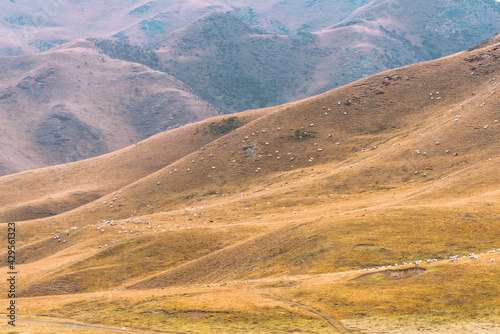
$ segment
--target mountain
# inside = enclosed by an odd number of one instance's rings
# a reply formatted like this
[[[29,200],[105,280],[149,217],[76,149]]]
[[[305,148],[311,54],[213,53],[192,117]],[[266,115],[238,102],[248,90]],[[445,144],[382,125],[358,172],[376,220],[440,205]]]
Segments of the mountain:
[[[225,113],[272,106],[319,94],[354,81],[385,70],[445,56],[470,47],[500,30],[500,4],[490,1],[462,4],[444,0],[439,2],[431,1],[416,2],[406,1],[373,1],[357,10],[336,24],[318,31],[275,35],[260,30],[256,24],[250,25],[241,18],[237,11],[211,13],[187,26],[167,35],[157,48],[161,67],[192,87],[199,95]],[[312,7],[324,6],[327,2],[319,2]],[[325,16],[330,17],[327,10]]]
[[[0,50],[1,57],[0,114],[4,126],[0,135],[4,156],[0,161],[0,175],[88,158],[116,150],[165,130],[220,114],[230,114],[245,110],[275,106],[313,96],[383,71],[448,55],[470,47],[500,30],[500,4],[491,0],[471,2],[442,0],[414,2],[405,0],[371,1],[209,1],[192,0],[187,2],[176,1],[38,2],[6,2],[1,5]],[[85,56],[77,53],[87,51]]]
[[[230,6],[211,4],[199,0],[181,1],[160,1],[134,0],[118,1],[114,0],[102,2],[98,1],[49,1],[43,2],[28,0],[29,1],[4,2],[1,6],[0,23],[12,36],[4,39],[0,46],[0,55],[7,56],[39,53],[58,45],[82,38],[92,37],[99,38],[110,37],[115,34],[137,24],[149,20],[153,21],[155,16],[166,12],[171,13],[170,20],[173,29],[179,28],[210,10],[219,9],[231,10]]]
[[[218,11],[234,11],[248,24],[257,26],[271,33],[277,33],[319,30],[339,21],[369,1],[365,0],[351,1],[251,1],[202,1],[198,0],[182,1],[114,1],[98,2],[94,1],[76,2],[51,1],[42,3],[30,0],[21,2],[15,1],[1,3],[0,25],[11,35],[3,34],[4,39],[0,41],[0,56],[7,56],[31,54],[45,51],[52,47],[77,39],[89,37],[106,38],[114,37],[127,40],[135,45],[150,46],[160,41],[162,36],[182,27],[211,12]]]
[[[78,41],[51,50],[40,55],[0,58],[0,68],[0,116],[2,127],[2,156],[0,160],[0,171],[2,175],[18,171],[79,160],[99,155],[122,148],[160,132],[194,121],[217,115],[217,111],[195,95],[181,82],[170,76],[139,64],[112,59],[101,53],[91,42]]]
[[[0,177],[0,189],[11,197],[2,201],[2,222],[17,220],[16,268],[23,275],[17,286],[24,313],[33,317],[32,330],[75,322],[103,328],[167,332],[274,333],[287,331],[321,333],[372,333],[384,331],[416,332],[425,328],[438,333],[496,331],[500,308],[498,224],[500,213],[499,145],[495,145],[500,137],[498,79],[500,67],[500,39],[496,37],[478,48],[436,60],[386,71],[311,98],[279,106],[209,119],[162,133],[118,152],[70,164]],[[69,192],[88,191],[96,197],[82,201],[69,200],[71,207],[29,215],[24,207],[56,207]]]

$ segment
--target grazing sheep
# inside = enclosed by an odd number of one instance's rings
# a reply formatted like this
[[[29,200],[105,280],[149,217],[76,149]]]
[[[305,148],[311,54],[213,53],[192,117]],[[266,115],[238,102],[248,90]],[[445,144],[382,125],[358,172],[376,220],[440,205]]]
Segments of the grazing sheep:
[[[469,255],[469,259],[476,260],[478,260],[478,256],[473,253],[472,253],[470,254]]]

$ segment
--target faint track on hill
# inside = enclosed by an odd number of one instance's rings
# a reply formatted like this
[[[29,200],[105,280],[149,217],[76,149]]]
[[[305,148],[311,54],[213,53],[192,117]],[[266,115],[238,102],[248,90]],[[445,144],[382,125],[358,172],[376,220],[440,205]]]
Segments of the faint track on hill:
[[[51,321],[42,321],[22,319],[16,319],[16,321],[36,324],[57,326],[66,327],[78,328],[85,329],[106,331],[113,332],[131,333],[146,334],[156,334],[160,333],[175,334],[184,334],[184,332],[179,332],[167,331],[169,332],[161,331],[135,330],[131,329],[123,330],[125,329],[112,328],[100,326],[94,326],[79,324],[66,323],[62,323]],[[5,317],[4,320],[8,320]],[[65,320],[64,318],[60,320]]]
[[[278,303],[281,306],[287,309],[295,311],[298,308],[302,310],[303,312],[315,315],[325,322],[329,327],[333,329],[333,333],[353,333],[347,329],[343,326],[341,322],[326,314],[312,307],[302,304],[298,302],[285,299],[272,294],[256,290],[254,287],[252,290],[264,297]]]

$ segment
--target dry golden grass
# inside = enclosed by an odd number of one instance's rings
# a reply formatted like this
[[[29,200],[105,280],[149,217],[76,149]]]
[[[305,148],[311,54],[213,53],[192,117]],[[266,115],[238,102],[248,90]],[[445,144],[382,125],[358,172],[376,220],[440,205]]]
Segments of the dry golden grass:
[[[21,273],[22,314],[50,316],[103,325],[185,332],[245,333],[378,331],[419,330],[411,322],[412,317],[419,317],[419,326],[446,331],[459,328],[493,331],[499,320],[498,252],[486,253],[499,247],[498,234],[500,223],[499,125],[497,82],[494,76],[499,60],[499,45],[391,71],[297,103],[237,115],[248,124],[218,138],[202,134],[213,119],[161,134],[137,145],[135,150],[144,149],[144,156],[154,160],[160,148],[171,153],[171,161],[159,162],[151,173],[145,163],[134,166],[134,147],[115,153],[131,166],[122,178],[118,173],[103,183],[91,178],[96,167],[113,172],[112,155],[59,167],[69,178],[61,185],[48,177],[38,184],[31,179],[57,172],[50,168],[0,179],[0,187],[13,187],[8,180],[29,184],[34,195],[30,201],[40,201],[44,193],[57,194],[84,183],[87,190],[108,189],[98,200],[51,217],[18,222],[18,263]],[[391,279],[391,274],[379,271],[411,268],[400,263],[438,258],[439,262],[421,265],[425,270],[416,276],[406,271],[402,279]],[[478,262],[464,258],[450,264],[448,256],[480,254]],[[23,189],[14,191],[13,205],[23,206]],[[309,132],[313,137],[294,138],[296,130]],[[58,234],[67,242],[58,242],[53,235]]]

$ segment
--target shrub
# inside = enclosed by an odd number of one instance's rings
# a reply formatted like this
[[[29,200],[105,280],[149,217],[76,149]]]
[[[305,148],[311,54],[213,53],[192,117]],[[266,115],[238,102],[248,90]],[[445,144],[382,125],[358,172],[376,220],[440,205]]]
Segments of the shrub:
[[[317,137],[315,136],[316,132],[308,131],[310,132],[302,131],[297,129],[294,134],[293,136],[288,136],[292,139],[299,140],[304,140],[312,138],[313,138]]]
[[[209,130],[212,135],[224,135],[244,125],[246,123],[241,122],[237,117],[233,116],[234,117],[229,117],[228,119],[224,119],[220,122],[218,123],[212,122],[209,126]]]

